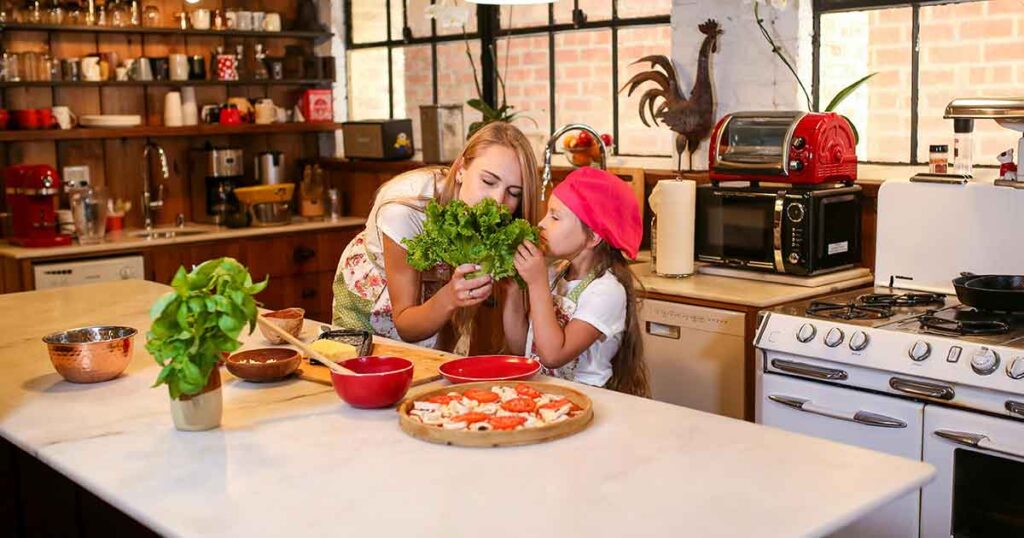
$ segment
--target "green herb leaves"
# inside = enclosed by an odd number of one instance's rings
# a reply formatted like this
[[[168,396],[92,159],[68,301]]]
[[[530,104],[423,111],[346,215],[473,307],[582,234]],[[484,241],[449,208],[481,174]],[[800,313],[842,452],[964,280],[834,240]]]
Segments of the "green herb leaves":
[[[423,232],[415,237],[401,241],[408,251],[408,262],[414,268],[424,272],[443,262],[454,267],[467,263],[481,265],[481,271],[467,276],[471,278],[489,273],[496,281],[508,277],[519,278],[513,264],[516,248],[527,239],[537,244],[539,237],[539,231],[523,219],[514,219],[506,207],[489,198],[471,207],[457,199],[443,206],[433,200],[427,205]]]
[[[237,337],[248,323],[250,334],[256,324],[257,304],[252,296],[262,291],[267,285],[267,280],[254,284],[246,267],[234,259],[225,257],[204,262],[189,272],[181,266],[170,283],[174,290],[157,299],[149,313],[153,320],[147,339],[146,348],[162,367],[154,385],[167,384],[172,398],[177,399],[182,395],[194,395],[202,390],[223,352],[231,352],[241,347]]]

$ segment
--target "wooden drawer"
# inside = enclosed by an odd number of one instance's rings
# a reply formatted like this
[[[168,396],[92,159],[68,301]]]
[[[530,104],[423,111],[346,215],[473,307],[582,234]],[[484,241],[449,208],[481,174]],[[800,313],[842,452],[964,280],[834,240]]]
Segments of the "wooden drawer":
[[[267,288],[255,298],[266,308],[274,310],[292,307],[297,307],[305,309],[307,319],[315,319],[319,321],[329,321],[330,313],[324,315],[323,304],[329,305],[331,300],[331,290],[329,285],[325,288],[322,284],[324,274],[315,273],[309,274],[278,277],[271,276]]]
[[[207,260],[226,256],[238,259],[242,253],[241,243],[234,241],[219,241],[206,243],[179,245],[172,245],[155,248],[149,251],[147,263],[148,267],[147,276],[152,280],[160,283],[169,284],[179,267],[183,266],[190,271],[193,265],[197,265]],[[254,273],[253,280],[260,280]]]

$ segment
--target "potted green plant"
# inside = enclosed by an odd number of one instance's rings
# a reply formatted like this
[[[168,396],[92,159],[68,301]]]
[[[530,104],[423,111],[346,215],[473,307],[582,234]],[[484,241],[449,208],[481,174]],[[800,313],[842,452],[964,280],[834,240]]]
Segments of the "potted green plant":
[[[250,333],[255,329],[258,303],[252,298],[266,287],[267,280],[254,284],[246,267],[233,258],[224,257],[207,261],[197,266],[190,273],[180,266],[171,283],[173,290],[159,298],[151,309],[152,324],[147,336],[146,348],[162,368],[153,386],[167,384],[171,401],[171,410],[175,427],[180,430],[197,431],[212,429],[220,426],[222,411],[221,383],[218,365],[223,353],[229,353],[241,347],[238,337],[247,324]]]

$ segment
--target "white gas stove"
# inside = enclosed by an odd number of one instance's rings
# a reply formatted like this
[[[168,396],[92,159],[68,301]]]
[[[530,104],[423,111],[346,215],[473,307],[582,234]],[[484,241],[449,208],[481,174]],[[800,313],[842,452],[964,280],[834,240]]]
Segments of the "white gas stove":
[[[962,305],[953,293],[952,281],[962,270],[983,274],[1024,274],[1024,191],[977,183],[960,186],[890,182],[881,187],[879,198],[876,286],[779,307],[763,314],[755,343],[763,360],[758,373],[757,422],[925,461],[937,466],[937,478],[919,492],[887,505],[839,534],[854,536],[883,536],[1024,535],[1024,503],[1015,502],[1017,485],[1024,482],[1024,313],[989,312]]]

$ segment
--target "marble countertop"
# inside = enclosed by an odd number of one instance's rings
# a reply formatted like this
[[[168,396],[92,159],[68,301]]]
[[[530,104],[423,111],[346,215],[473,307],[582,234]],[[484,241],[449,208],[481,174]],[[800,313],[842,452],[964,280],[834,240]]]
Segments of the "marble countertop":
[[[207,432],[178,432],[172,426],[166,389],[150,387],[158,371],[138,336],[132,362],[123,376],[105,383],[78,386],[64,381],[53,371],[40,337],[54,330],[92,324],[125,324],[146,332],[149,305],[169,287],[144,281],[124,281],[0,296],[0,312],[16,312],[0,334],[0,435],[160,534],[173,535],[236,536],[326,535],[415,536],[457,536],[486,529],[487,536],[563,535],[568,536],[788,536],[825,534],[929,481],[935,471],[927,464],[600,389],[578,386],[594,400],[595,420],[584,432],[550,443],[499,449],[471,449],[434,445],[410,437],[399,429],[394,409],[358,410],[343,404],[329,387],[296,379],[270,384],[251,384],[225,376],[223,427]],[[250,346],[262,338],[258,334],[246,338]]]
[[[874,276],[868,275],[821,286],[808,287],[724,276],[711,275],[698,273],[685,278],[668,278],[655,275],[649,261],[630,266],[647,292],[651,292],[681,297],[763,308],[853,288],[872,285]]]
[[[200,230],[204,232],[170,238],[148,239],[131,236],[131,232],[140,230],[126,230],[113,234],[109,234],[106,242],[90,245],[82,245],[76,242],[67,246],[40,248],[26,248],[13,245],[6,241],[0,241],[0,257],[19,259],[53,258],[75,256],[90,256],[99,254],[135,251],[158,246],[255,237],[357,226],[361,227],[366,223],[363,217],[342,217],[337,220],[309,221],[298,219],[292,223],[284,226],[239,228],[235,229],[215,226],[189,223],[184,229],[191,230]],[[156,228],[160,230],[176,230],[172,225]]]

